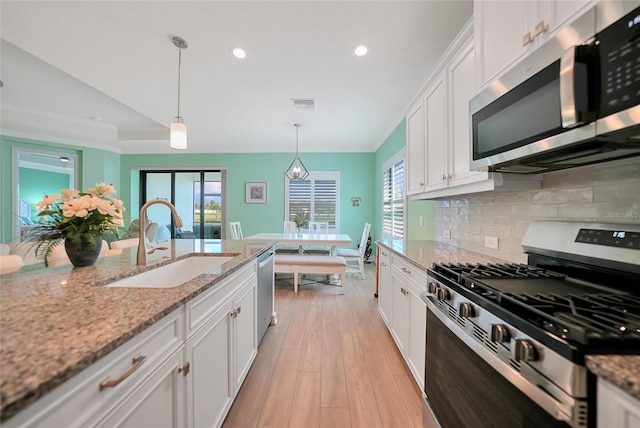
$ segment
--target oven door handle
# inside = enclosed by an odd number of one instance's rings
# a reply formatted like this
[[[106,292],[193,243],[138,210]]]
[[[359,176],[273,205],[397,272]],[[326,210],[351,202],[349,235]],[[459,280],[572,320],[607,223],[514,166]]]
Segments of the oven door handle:
[[[426,298],[429,293],[421,293],[431,313],[435,314],[442,323],[482,359],[492,367],[508,381],[557,420],[567,422],[573,427],[573,410],[576,406],[576,402],[574,398],[560,390],[555,393],[562,395],[562,401],[539,386],[527,380],[507,364],[502,361],[494,355],[483,345],[467,334],[454,322],[445,315],[430,299]]]

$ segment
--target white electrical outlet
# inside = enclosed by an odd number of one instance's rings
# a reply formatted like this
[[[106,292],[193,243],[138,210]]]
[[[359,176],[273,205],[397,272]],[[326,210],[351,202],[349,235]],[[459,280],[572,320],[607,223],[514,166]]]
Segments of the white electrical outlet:
[[[451,236],[451,231],[447,229],[444,229],[443,232],[443,237],[446,238],[450,238]]]
[[[498,249],[499,246],[497,237],[487,236],[485,238],[485,247],[486,247],[494,249]]]

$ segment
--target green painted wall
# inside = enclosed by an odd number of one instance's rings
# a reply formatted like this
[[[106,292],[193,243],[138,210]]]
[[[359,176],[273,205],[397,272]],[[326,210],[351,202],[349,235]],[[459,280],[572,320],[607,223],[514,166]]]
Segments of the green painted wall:
[[[122,155],[120,159],[120,195],[127,207],[137,207],[139,183],[137,177],[137,170],[147,167],[178,169],[182,167],[193,167],[207,169],[223,168],[227,170],[227,222],[240,220],[245,237],[260,232],[280,232],[283,226],[285,203],[284,172],[293,158],[293,153],[225,153],[221,154],[169,154],[147,155]],[[378,190],[374,181],[374,153],[301,153],[300,156],[309,171],[340,171],[340,232],[349,234],[354,241],[352,247],[359,242],[364,222],[373,222],[375,214],[375,195]],[[245,204],[245,182],[267,182],[267,204]],[[360,206],[353,207],[350,199],[354,196],[359,196],[362,200]],[[130,219],[137,218],[138,214],[130,211],[125,214]]]
[[[399,151],[405,148],[406,144],[406,121],[403,119],[387,138],[383,144],[379,147],[375,154],[375,181],[376,185],[375,218],[375,223],[371,226],[375,233],[372,230],[372,237],[379,237],[382,223],[382,168],[385,162]],[[421,240],[426,239],[430,240],[434,238],[434,201],[414,201],[408,198],[406,219],[407,223],[406,228],[406,238],[414,240]],[[420,227],[419,217],[423,215],[423,225]]]
[[[31,218],[36,219],[38,212],[36,204],[42,200],[44,194],[59,194],[61,189],[65,189],[69,187],[69,174],[60,173],[22,167],[19,173],[19,181],[21,186],[20,199],[25,200],[31,204]]]

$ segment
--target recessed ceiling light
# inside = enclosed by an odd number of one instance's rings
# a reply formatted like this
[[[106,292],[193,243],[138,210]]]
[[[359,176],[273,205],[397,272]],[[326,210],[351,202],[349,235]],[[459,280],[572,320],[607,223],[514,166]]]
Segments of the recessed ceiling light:
[[[354,50],[354,54],[357,56],[362,56],[366,55],[369,51],[369,46],[365,44],[361,44],[357,46],[356,46]]]
[[[237,58],[242,59],[246,58],[247,55],[243,48],[236,47],[232,47],[231,50],[232,55]]]

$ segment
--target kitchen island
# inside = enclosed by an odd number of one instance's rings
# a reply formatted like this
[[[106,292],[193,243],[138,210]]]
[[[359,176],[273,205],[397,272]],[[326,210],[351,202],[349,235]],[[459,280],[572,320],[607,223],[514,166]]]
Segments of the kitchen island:
[[[121,254],[99,258],[95,266],[74,269],[71,265],[46,268],[42,265],[28,265],[16,272],[0,276],[0,361],[2,372],[0,413],[5,421],[58,386],[66,382],[114,350],[225,279],[249,264],[270,245],[232,241],[173,240],[168,250],[151,253],[146,266],[136,266],[136,247],[124,249]],[[182,285],[172,288],[123,288],[102,286],[118,279],[125,278],[186,257],[209,255],[234,257],[213,271],[205,273]]]

